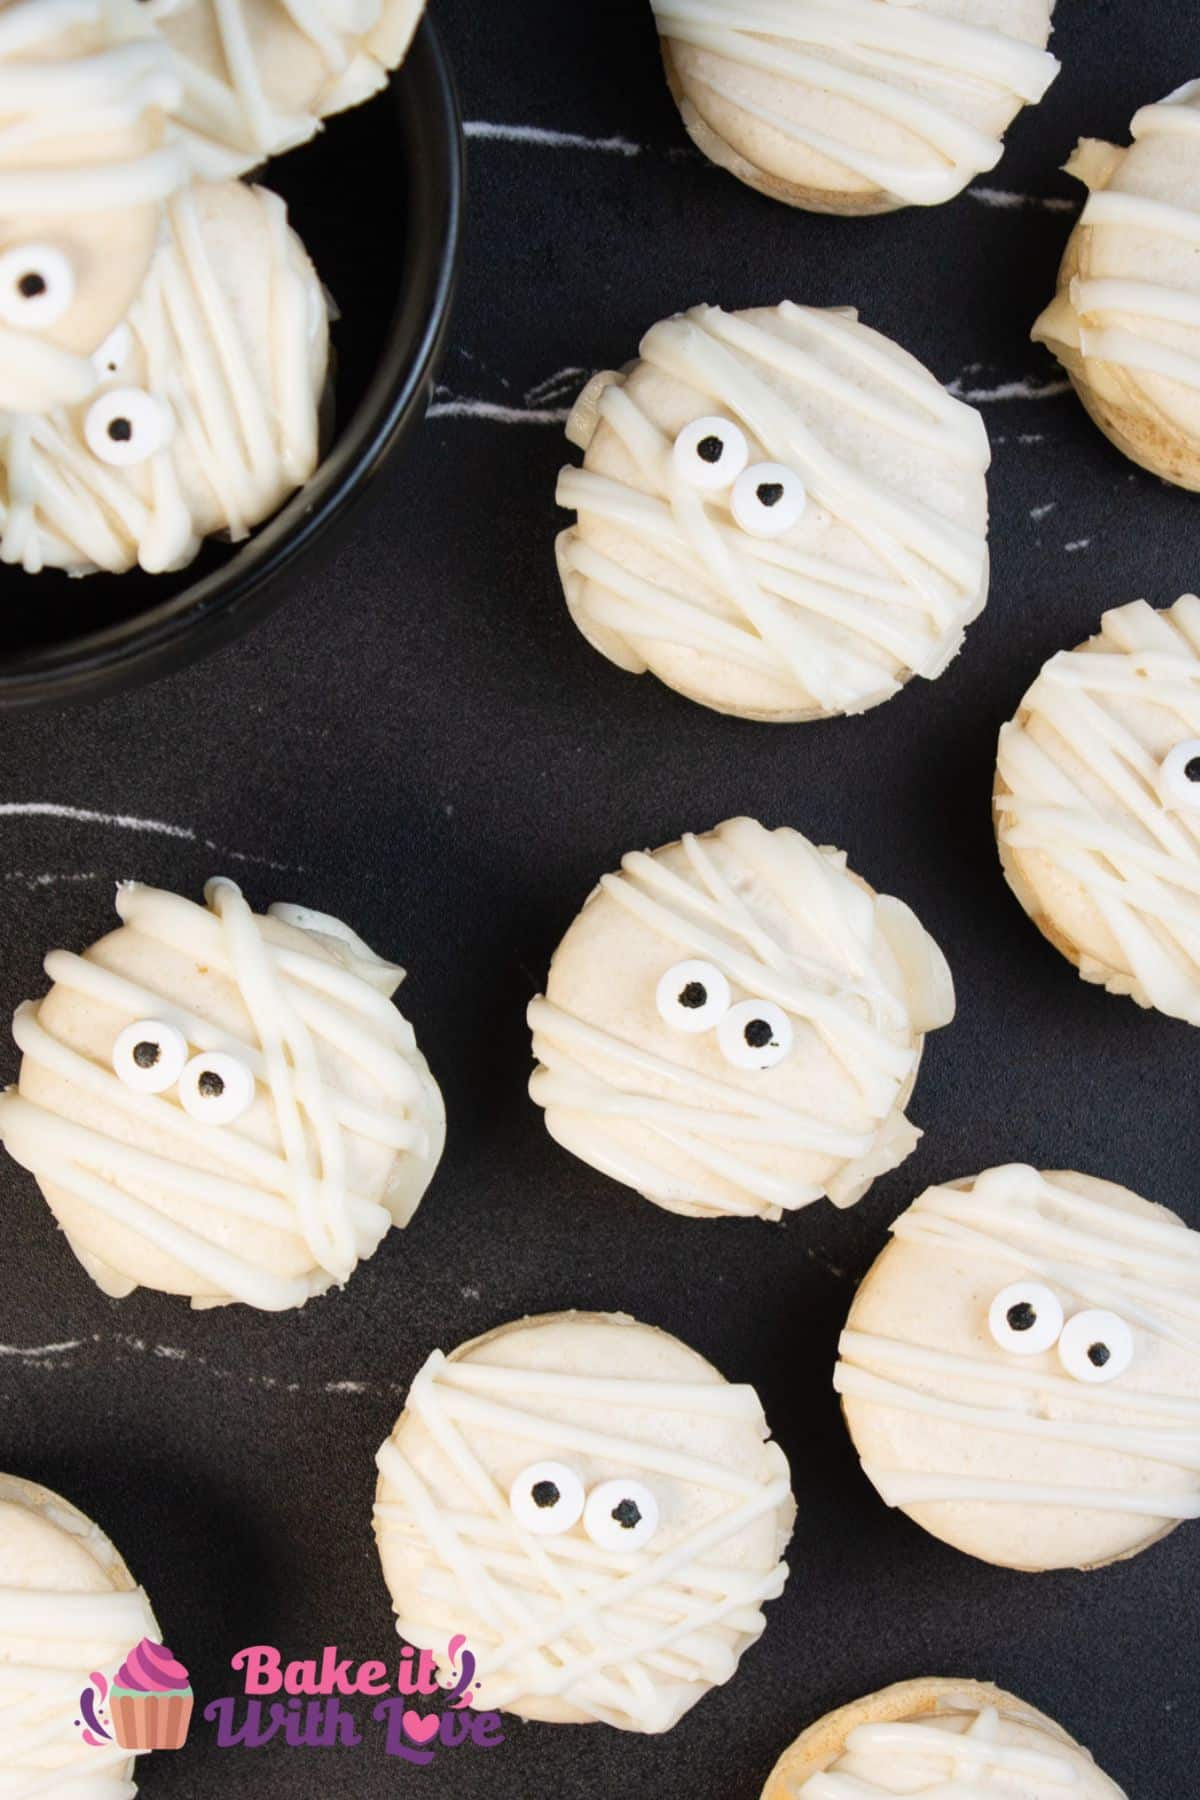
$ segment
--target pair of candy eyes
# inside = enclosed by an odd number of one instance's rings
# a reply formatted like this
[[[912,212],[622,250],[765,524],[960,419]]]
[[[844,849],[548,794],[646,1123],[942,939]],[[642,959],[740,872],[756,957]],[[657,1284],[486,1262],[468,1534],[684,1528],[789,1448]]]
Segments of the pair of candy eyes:
[[[1033,1280],[1011,1284],[995,1296],[989,1310],[989,1332],[1002,1349],[1020,1355],[1037,1355],[1054,1348],[1066,1373],[1077,1381],[1098,1385],[1116,1380],[1130,1368],[1134,1353],[1133,1335],[1127,1323],[1114,1313],[1103,1309],[1085,1309],[1067,1319],[1061,1302],[1051,1289]]]
[[[794,471],[781,464],[770,462],[749,464],[749,446],[745,435],[734,422],[714,415],[691,422],[680,431],[673,444],[672,459],[675,471],[687,485],[708,495],[730,491],[730,508],[736,523],[750,535],[767,538],[783,535],[797,523],[806,508],[806,489]]]
[[[243,1115],[255,1097],[255,1079],[248,1067],[237,1058],[224,1052],[202,1052],[190,1057],[187,1041],[177,1028],[163,1021],[139,1020],[126,1027],[117,1038],[112,1057],[114,1071],[124,1085],[137,1092],[161,1095],[177,1084],[180,1103],[189,1116],[209,1124],[230,1124]]]
[[[600,1549],[633,1551],[642,1548],[654,1536],[658,1525],[658,1505],[652,1492],[641,1482],[625,1478],[607,1480],[586,1493],[582,1480],[570,1466],[550,1460],[533,1463],[520,1472],[510,1488],[509,1502],[516,1523],[535,1536],[558,1536],[570,1531],[582,1518],[587,1535]]]
[[[660,979],[656,991],[656,1005],[661,1018],[673,1030],[694,1036],[716,1029],[718,1045],[725,1060],[735,1067],[762,1071],[779,1065],[791,1052],[794,1034],[790,1019],[783,1009],[770,1001],[749,999],[734,1004],[728,980],[716,966],[701,960],[688,960],[672,966]]]

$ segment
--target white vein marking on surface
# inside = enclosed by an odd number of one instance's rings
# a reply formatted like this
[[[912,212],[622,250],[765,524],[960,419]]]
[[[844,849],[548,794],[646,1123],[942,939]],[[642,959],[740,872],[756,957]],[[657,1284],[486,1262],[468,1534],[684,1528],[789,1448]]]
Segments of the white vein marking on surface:
[[[1093,541],[1089,538],[1084,538],[1066,543],[1063,547],[1067,553],[1075,553],[1086,549]]]
[[[1049,502],[1030,509],[1029,517],[1033,520],[1039,522],[1048,516],[1056,508],[1057,502]]]
[[[981,387],[972,388],[964,386],[964,375],[973,372],[968,370],[946,385],[946,390],[952,397],[974,404],[979,404],[1023,400],[1044,400],[1057,397],[1070,391],[1071,385],[1067,379],[1053,379],[1045,381],[1029,378],[1003,383],[991,388]]]
[[[102,878],[100,872],[50,872],[36,873],[21,871],[5,872],[1,878],[5,883],[19,883],[33,890],[63,883],[83,883],[95,881]]]
[[[588,372],[580,366],[571,366],[560,370],[528,390],[523,397],[527,406],[537,406],[547,401],[563,397],[565,392],[573,393],[577,390],[580,379]]]
[[[93,809],[42,801],[0,802],[0,818],[38,816],[108,827],[140,834],[158,835],[181,841],[195,843],[235,861],[255,864],[282,871],[295,872],[285,863],[221,846],[213,840],[201,837],[193,828],[158,820],[120,813],[112,814]],[[48,885],[54,877],[39,878],[39,885]],[[93,879],[97,877],[80,875],[64,879]]]
[[[527,144],[556,149],[577,149],[634,158],[643,153],[643,146],[618,136],[594,139],[579,134],[527,125],[479,120],[469,120],[463,125],[466,138]]]
[[[405,1384],[372,1382],[356,1379],[329,1380],[306,1388],[301,1383],[216,1365],[203,1355],[172,1345],[153,1343],[132,1335],[93,1333],[91,1338],[37,1346],[0,1345],[0,1358],[18,1359],[21,1366],[43,1369],[70,1367],[79,1361],[75,1353],[95,1348],[110,1351],[124,1352],[150,1356],[163,1362],[186,1363],[219,1380],[237,1382],[247,1386],[296,1393],[306,1392],[358,1396],[391,1396],[404,1391]]]
[[[447,418],[478,418],[505,425],[559,425],[565,423],[570,409],[545,409],[512,407],[477,399],[452,397],[432,403],[427,412],[428,419]]]
[[[985,206],[1002,210],[1036,209],[1056,213],[1068,213],[1077,211],[1079,202],[1067,197],[1024,194],[985,186],[971,186],[966,190],[969,197]]]

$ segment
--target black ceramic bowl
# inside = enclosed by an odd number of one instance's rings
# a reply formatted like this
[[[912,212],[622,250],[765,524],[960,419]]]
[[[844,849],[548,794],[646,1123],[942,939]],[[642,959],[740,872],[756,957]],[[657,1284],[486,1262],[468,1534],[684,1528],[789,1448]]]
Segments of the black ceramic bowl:
[[[286,597],[290,576],[325,548],[379,468],[424,413],[448,320],[457,261],[462,216],[463,136],[453,81],[435,27],[426,17],[403,66],[374,101],[330,120],[316,141],[267,165],[260,179],[285,197],[291,217],[336,304],[334,415],[327,452],[315,476],[276,516],[237,547],[211,539],[189,568],[167,576],[97,574],[79,579],[0,568],[0,706],[87,699],[183,666],[226,642]]]

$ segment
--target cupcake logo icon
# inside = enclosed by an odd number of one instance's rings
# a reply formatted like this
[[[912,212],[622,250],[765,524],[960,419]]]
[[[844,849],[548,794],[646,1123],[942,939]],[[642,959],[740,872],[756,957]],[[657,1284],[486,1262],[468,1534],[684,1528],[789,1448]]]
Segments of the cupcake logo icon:
[[[186,1741],[194,1700],[187,1670],[166,1647],[145,1637],[127,1655],[111,1682],[101,1673],[93,1673],[80,1699],[80,1726],[85,1742],[97,1747],[112,1743],[131,1753],[181,1749]]]

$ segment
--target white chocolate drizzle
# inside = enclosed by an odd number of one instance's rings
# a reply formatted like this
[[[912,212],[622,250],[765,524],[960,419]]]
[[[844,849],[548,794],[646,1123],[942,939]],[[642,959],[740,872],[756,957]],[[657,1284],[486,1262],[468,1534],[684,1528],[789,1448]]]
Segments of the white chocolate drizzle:
[[[571,1146],[588,1160],[652,1198],[667,1195],[702,1211],[777,1217],[826,1195],[840,1206],[854,1203],[873,1174],[907,1156],[920,1134],[901,1115],[898,1103],[917,1066],[920,1033],[946,1023],[953,1012],[952,988],[940,952],[902,902],[868,893],[848,875],[841,858],[788,829],[773,831],[745,819],[726,822],[709,840],[686,833],[681,842],[687,870],[679,873],[654,856],[636,851],[623,858],[620,872],[603,876],[599,888],[638,925],[663,935],[665,964],[684,956],[705,958],[738,989],[777,1004],[796,1022],[796,1044],[814,1041],[837,1062],[855,1099],[848,1117],[835,1124],[755,1090],[765,1077],[750,1071],[742,1081],[721,1061],[711,1076],[670,1059],[677,1035],[664,1028],[659,1048],[628,1041],[539,996],[527,1011],[539,1064],[530,1082],[530,1094],[550,1115],[571,1114]],[[751,881],[760,882],[824,947],[819,957],[800,956],[741,895]],[[688,1159],[697,1176],[672,1175],[617,1143],[612,1127],[630,1120]],[[773,1171],[766,1163],[779,1150],[832,1158],[834,1169],[824,1185]],[[876,955],[877,935],[912,954],[902,965],[906,991],[888,985]],[[670,1084],[670,1098],[648,1090],[647,1077]]]
[[[132,1755],[116,1744],[87,1744],[76,1726],[81,1695],[95,1669],[111,1674],[130,1647],[146,1636],[157,1642],[161,1634],[143,1589],[94,1591],[21,1585],[0,1585],[0,1643],[17,1651],[0,1659],[0,1743],[3,1747],[4,1794],[23,1800],[67,1800],[86,1794],[90,1800],[133,1800]],[[70,1536],[92,1546],[101,1567],[120,1566],[111,1545],[94,1526],[46,1492],[31,1502],[13,1501],[4,1490],[0,1510],[25,1504]]]
[[[1011,1434],[1054,1446],[1118,1452],[1178,1476],[1167,1486],[1152,1479],[1106,1488],[948,1471],[911,1471],[864,1462],[865,1471],[889,1506],[956,1500],[1109,1512],[1163,1521],[1200,1518],[1200,1397],[1149,1392],[1119,1380],[1108,1386],[1085,1386],[1040,1366],[1043,1359],[946,1351],[856,1329],[843,1332],[833,1386],[844,1397],[989,1433]],[[992,1268],[1035,1276],[1076,1306],[1118,1310],[1147,1345],[1159,1338],[1200,1358],[1200,1235],[1175,1222],[1101,1202],[1018,1164],[986,1171],[970,1188],[932,1187],[892,1225],[894,1237],[957,1258],[978,1258]]]
[[[744,82],[725,81],[707,65],[699,78],[705,88],[778,134],[854,173],[899,203],[935,205],[954,197],[978,174],[995,168],[1003,152],[1002,140],[972,125],[961,112],[981,98],[1002,100],[1011,113],[1041,99],[1058,72],[1059,64],[1049,52],[990,27],[950,18],[908,0],[653,0],[659,32],[666,39],[849,103],[906,135],[906,154],[879,153],[849,132],[833,134],[812,125],[801,103],[786,111],[752,100]]]
[[[996,809],[999,841],[1019,863],[1008,875],[1028,910],[1043,911],[1042,903],[1027,899],[1019,862],[1021,854],[1041,857],[1087,897],[1120,950],[1118,967],[1099,963],[1081,946],[1080,973],[1146,1005],[1200,1026],[1200,811],[1164,805],[1159,783],[1164,726],[1172,744],[1200,736],[1200,600],[1188,594],[1162,613],[1141,601],[1108,611],[1090,648],[1060,653],[1049,660],[1021,703],[1017,718],[1000,732]]]
[[[157,16],[151,9],[141,26],[146,32],[160,32],[172,49],[183,92],[177,116],[197,169],[210,180],[234,176],[313,137],[323,117],[363,101],[385,84],[387,68],[399,61],[418,22],[423,0],[282,0],[276,20],[260,0],[188,0],[175,26],[177,9],[168,3]],[[272,62],[301,64],[312,58],[319,76],[308,99],[289,108],[276,102]],[[211,36],[218,53],[213,65],[193,52],[194,34],[187,14],[205,12],[205,35]]]
[[[482,1703],[499,1708],[533,1697],[558,1697],[591,1719],[654,1733],[671,1727],[704,1688],[730,1678],[742,1650],[765,1626],[761,1603],[781,1594],[789,1571],[782,1559],[767,1570],[722,1565],[721,1549],[765,1516],[790,1510],[788,1462],[775,1442],[765,1441],[758,1470],[734,1469],[621,1431],[623,1410],[646,1407],[653,1414],[734,1417],[766,1426],[754,1389],[733,1384],[611,1378],[467,1363],[433,1352],[412,1384],[406,1408],[421,1420],[462,1485],[462,1506],[448,1510],[435,1496],[426,1477],[392,1437],[377,1453],[382,1486],[374,1515],[379,1538],[398,1532],[422,1554],[421,1596],[452,1631],[465,1601],[479,1620],[470,1637],[479,1662]],[[556,1536],[537,1536],[520,1528],[504,1492],[471,1444],[474,1435],[554,1444],[556,1456],[600,1459],[624,1475],[706,1489],[724,1503],[715,1518],[692,1530],[661,1524],[652,1544],[626,1555],[596,1545],[581,1530]],[[611,1427],[604,1433],[538,1410],[539,1399],[558,1407],[575,1399],[611,1408]],[[402,1595],[395,1597],[398,1633],[413,1644],[432,1642],[428,1620],[409,1618]]]
[[[1061,1794],[1063,1800],[1082,1789],[1081,1772],[1089,1766],[1082,1751],[1066,1749],[1047,1735],[1046,1747],[1033,1747],[1006,1730],[1006,1722],[995,1707],[984,1707],[962,1731],[932,1719],[861,1724],[849,1732],[843,1752],[831,1768],[812,1774],[796,1792],[806,1800],[871,1800],[900,1793],[937,1800],[984,1800],[985,1793],[1002,1793],[1014,1800],[1042,1800]]]
[[[128,320],[132,365],[138,382],[171,417],[166,443],[142,465],[131,469],[110,466],[91,453],[84,434],[86,408],[0,416],[0,453],[8,491],[0,512],[0,559],[34,573],[47,566],[121,572],[137,563],[154,573],[182,566],[196,554],[203,531],[222,527],[237,541],[311,475],[318,460],[318,403],[324,368],[324,301],[318,280],[288,222],[284,202],[266,189],[256,188],[257,220],[269,267],[269,381],[259,377],[231,283],[218,274],[218,258],[228,251],[220,231],[207,232],[194,188],[174,197],[167,210],[167,233]],[[112,376],[112,387],[128,387],[131,378],[126,369]]]
[[[1200,338],[1192,342],[1165,341],[1161,326],[1175,332],[1181,327],[1200,333],[1200,290],[1172,283],[1110,275],[1099,277],[1076,274],[1038,321],[1033,334],[1036,340],[1061,345],[1087,359],[1200,390]],[[1093,144],[1085,145],[1070,167],[1093,188],[1076,229],[1085,234],[1082,261],[1101,255],[1110,264],[1121,233],[1129,247],[1129,260],[1138,266],[1146,261],[1145,238],[1167,240],[1200,249],[1200,81],[1193,81],[1135,114],[1130,129],[1135,145],[1163,139],[1163,149],[1190,177],[1181,196],[1168,203],[1136,190],[1123,176],[1124,153]]]
[[[727,494],[700,494],[679,476],[668,437],[635,402],[622,376],[596,377],[568,422],[568,436],[587,447],[598,420],[614,433],[638,471],[634,486],[582,467],[563,469],[556,497],[581,519],[558,539],[559,565],[569,606],[585,635],[620,667],[643,672],[656,642],[702,652],[785,685],[798,709],[857,712],[895,693],[910,672],[934,679],[952,658],[987,595],[986,537],[909,496],[855,458],[853,430],[892,436],[909,451],[953,471],[977,471],[981,483],[991,455],[980,415],[858,325],[856,318],[784,302],[774,313],[774,327],[706,305],[652,327],[639,348],[642,362],[696,391],[696,414],[728,415],[754,441],[750,460],[776,462],[794,470],[809,494],[806,516],[782,539],[755,538],[735,526]],[[844,410],[840,453],[803,418],[808,394]]]
[[[208,910],[169,893],[129,883],[118,888],[117,909],[126,925],[234,982],[252,1024],[247,1042],[90,959],[59,950],[46,957],[46,971],[57,985],[104,1006],[175,1025],[193,1049],[235,1054],[255,1076],[261,1098],[238,1125],[213,1126],[188,1116],[175,1093],[139,1093],[41,1025],[38,1006],[27,1001],[16,1013],[13,1034],[27,1061],[93,1101],[101,1101],[130,1129],[139,1121],[172,1141],[172,1153],[147,1150],[33,1102],[14,1089],[0,1097],[0,1138],[11,1155],[43,1183],[63,1191],[180,1263],[205,1292],[273,1311],[293,1307],[349,1277],[359,1259],[371,1255],[392,1224],[405,1224],[415,1207],[412,1178],[394,1173],[412,1160],[431,1171],[440,1147],[440,1104],[408,1023],[379,988],[376,965],[364,972],[299,948],[269,920],[255,916],[232,881],[216,877],[205,889]],[[242,1220],[301,1239],[312,1259],[310,1273],[284,1277],[238,1242]],[[391,1153],[393,1172],[368,1193],[356,1192],[347,1174],[348,1153],[355,1140]],[[352,1099],[328,1075],[330,1058],[368,1075],[382,1092],[376,1104]],[[241,1127],[269,1105],[273,1148]],[[154,1196],[193,1203],[192,1223],[171,1216],[154,1202]]]

